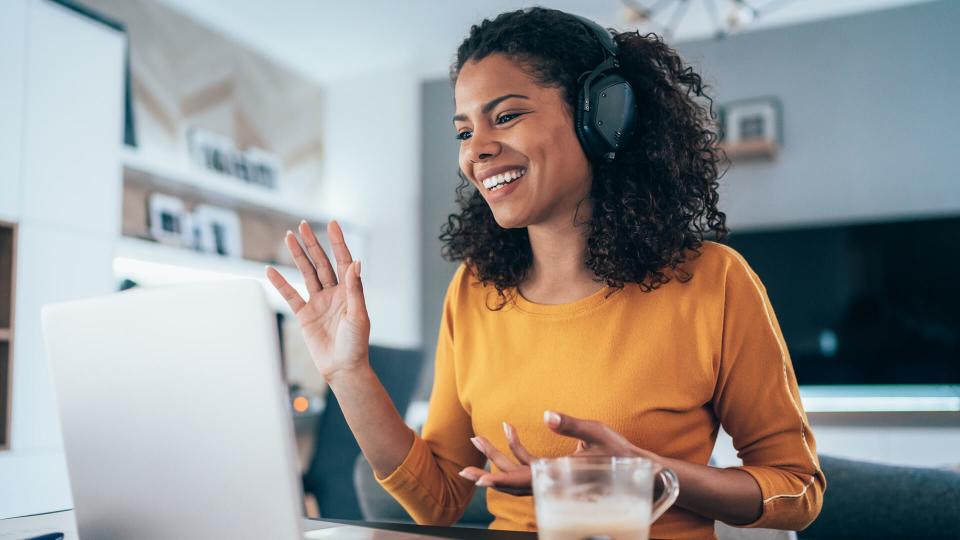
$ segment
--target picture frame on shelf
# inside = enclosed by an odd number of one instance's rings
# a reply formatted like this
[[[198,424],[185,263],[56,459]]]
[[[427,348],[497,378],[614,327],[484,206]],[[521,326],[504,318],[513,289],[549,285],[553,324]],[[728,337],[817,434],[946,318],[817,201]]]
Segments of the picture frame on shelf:
[[[148,197],[149,232],[152,238],[161,243],[179,247],[190,247],[193,243],[193,233],[190,216],[182,199],[162,193],[153,192]]]
[[[246,168],[246,175],[245,179],[252,184],[259,185],[271,189],[277,189],[279,172],[281,166],[280,159],[274,154],[255,147],[251,147],[243,152],[243,162]]]
[[[193,210],[192,219],[197,248],[202,252],[231,257],[241,258],[243,255],[241,222],[238,214],[233,210],[199,203]]]
[[[729,158],[738,160],[749,159],[772,159],[776,157],[782,144],[782,105],[776,97],[760,97],[730,102],[719,107],[720,137],[720,145]]]
[[[278,184],[281,162],[277,155],[261,148],[251,147],[243,150],[236,148],[233,140],[229,138],[196,126],[190,126],[187,130],[186,136],[189,154],[193,162],[204,169],[233,177],[248,183],[272,190],[278,189]]]

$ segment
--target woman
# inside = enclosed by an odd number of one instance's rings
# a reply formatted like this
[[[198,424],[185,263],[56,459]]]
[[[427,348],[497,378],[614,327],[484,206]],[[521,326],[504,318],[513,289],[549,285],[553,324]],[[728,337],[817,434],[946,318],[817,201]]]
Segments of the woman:
[[[644,456],[676,471],[681,487],[678,503],[652,527],[654,537],[711,538],[715,519],[742,526],[801,529],[817,517],[825,485],[787,351],[763,285],[738,253],[704,237],[726,235],[725,216],[717,209],[718,165],[721,160],[701,79],[654,35],[616,34],[614,46],[588,22],[558,11],[535,8],[503,14],[474,27],[459,49],[452,71],[457,111],[453,121],[460,147],[460,213],[451,216],[443,234],[446,256],[463,262],[448,288],[437,347],[435,377],[427,421],[420,436],[407,428],[367,362],[369,322],[364,303],[359,261],[353,261],[335,222],[327,230],[338,267],[336,274],[307,223],[300,226],[301,245],[291,232],[285,238],[311,294],[306,302],[271,268],[267,275],[297,314],[313,359],[339,401],[348,422],[379,481],[420,523],[449,524],[459,519],[477,485],[489,486],[488,508],[496,518],[491,528],[536,530],[528,463],[536,457],[588,454]],[[634,126],[627,124],[615,152],[598,152],[575,127],[581,77],[612,56],[605,48],[615,48],[620,73],[636,95]],[[741,467],[718,468],[707,466],[720,424],[730,434],[745,464]]]

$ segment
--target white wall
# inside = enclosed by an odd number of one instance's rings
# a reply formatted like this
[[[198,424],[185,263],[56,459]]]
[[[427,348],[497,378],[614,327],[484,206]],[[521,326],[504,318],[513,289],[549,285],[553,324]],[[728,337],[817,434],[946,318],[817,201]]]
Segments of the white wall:
[[[761,96],[776,96],[783,105],[783,145],[774,161],[736,161],[721,182],[721,205],[733,230],[885,220],[919,216],[959,215],[960,211],[960,183],[953,158],[960,113],[954,98],[960,79],[958,70],[943,68],[956,63],[955,53],[960,44],[953,22],[960,19],[960,2],[926,2],[899,8],[769,30],[750,32],[724,39],[682,43],[678,48],[683,57],[701,69],[718,104]]]
[[[420,141],[419,80],[411,63],[392,70],[336,83],[327,87],[325,138],[325,169],[318,209],[331,217],[356,224],[364,230],[362,272],[367,304],[371,319],[371,343],[408,349],[420,346],[420,302],[419,279]]]
[[[122,133],[124,35],[47,0],[15,0],[5,5],[0,31],[12,47],[0,47],[3,113],[13,113],[12,128],[0,121],[0,139],[11,144],[3,150],[18,167],[0,177],[0,193],[3,197],[4,218],[19,223],[12,372],[11,449],[0,453],[0,518],[72,508],[55,394],[43,343],[39,308],[47,303],[110,293],[114,288],[111,263],[114,238],[119,234],[120,200],[119,150]],[[7,26],[20,38],[8,40]]]
[[[26,0],[14,0],[5,3],[4,16],[0,18],[0,99],[0,161],[3,165],[0,174],[0,219],[11,221],[19,212],[20,204],[19,183],[21,160],[21,143],[23,112],[24,72],[26,41]]]

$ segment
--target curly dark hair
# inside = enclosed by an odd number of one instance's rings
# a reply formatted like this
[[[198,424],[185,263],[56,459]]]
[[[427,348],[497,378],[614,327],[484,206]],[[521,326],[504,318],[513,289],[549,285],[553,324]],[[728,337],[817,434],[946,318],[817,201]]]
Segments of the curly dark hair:
[[[586,264],[599,280],[618,291],[629,281],[647,293],[670,281],[667,269],[684,283],[693,277],[680,266],[689,256],[698,256],[706,234],[719,240],[727,236],[726,215],[718,209],[718,180],[729,162],[719,147],[712,99],[704,93],[708,86],[658,35],[628,32],[612,34],[619,48],[620,73],[633,85],[638,105],[637,130],[612,162],[592,161],[591,213]],[[542,86],[560,88],[571,113],[575,110],[578,77],[603,61],[603,50],[595,35],[572,15],[552,9],[532,8],[504,13],[473,26],[458,50],[450,75],[454,85],[464,64],[498,53],[516,61]],[[443,256],[451,261],[463,261],[484,285],[495,285],[502,309],[533,263],[527,228],[505,229],[499,226],[485,200],[460,171],[461,182],[456,191],[460,214],[451,214],[442,229]]]

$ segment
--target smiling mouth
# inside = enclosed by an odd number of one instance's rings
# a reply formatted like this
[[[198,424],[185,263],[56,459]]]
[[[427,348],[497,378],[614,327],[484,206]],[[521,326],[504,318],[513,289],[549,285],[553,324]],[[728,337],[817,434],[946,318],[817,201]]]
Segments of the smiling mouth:
[[[508,184],[524,176],[527,172],[526,168],[522,168],[492,176],[483,180],[483,184],[486,189],[490,191],[496,191],[502,188]]]

